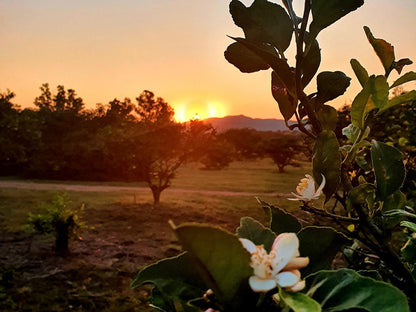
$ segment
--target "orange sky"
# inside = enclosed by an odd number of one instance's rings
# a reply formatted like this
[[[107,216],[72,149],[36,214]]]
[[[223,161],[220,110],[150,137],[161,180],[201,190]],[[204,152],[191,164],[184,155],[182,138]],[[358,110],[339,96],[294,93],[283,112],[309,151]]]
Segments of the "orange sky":
[[[32,106],[34,98],[40,94],[39,87],[47,81],[55,92],[57,84],[74,89],[89,107],[94,108],[96,103],[107,103],[116,97],[120,99],[129,97],[133,99],[145,89],[151,90],[171,104],[180,118],[189,119],[197,113],[203,117],[243,114],[248,116],[262,118],[282,118],[270,93],[270,70],[246,75],[224,60],[223,52],[232,41],[225,35],[242,36],[241,30],[234,25],[228,11],[229,0],[101,0],[2,0],[0,4],[0,34],[2,46],[0,50],[0,91],[9,89],[17,94],[14,102],[24,107]],[[349,65],[350,58],[357,58],[371,73],[382,74],[383,70],[366,39],[362,26],[368,25],[376,37],[383,38],[395,45],[396,59],[407,57],[416,62],[416,0],[367,0],[362,7],[321,32],[318,37],[322,51],[322,62],[319,70],[342,70],[353,79],[349,91],[342,97],[334,101],[333,105],[337,107],[352,100],[358,89],[358,83]],[[301,1],[294,0],[295,10],[301,16]],[[405,71],[416,70],[416,65],[406,66]],[[407,83],[406,89],[416,88],[416,83]],[[391,74],[390,82],[396,78],[398,74]],[[243,1],[247,6],[253,1]]]

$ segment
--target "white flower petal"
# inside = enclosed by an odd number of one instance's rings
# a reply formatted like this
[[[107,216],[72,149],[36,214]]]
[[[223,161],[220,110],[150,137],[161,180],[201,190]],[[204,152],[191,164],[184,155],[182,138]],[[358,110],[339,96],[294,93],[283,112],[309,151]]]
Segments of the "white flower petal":
[[[321,184],[317,190],[316,189],[315,195],[319,197],[321,194],[324,187],[326,183],[326,180],[324,175],[322,174],[321,173],[322,179],[322,180]]]
[[[282,287],[290,287],[294,285],[299,282],[300,278],[298,275],[288,271],[286,272],[287,271],[279,273],[275,276],[275,280],[278,285]]]
[[[287,291],[296,292],[301,290],[305,288],[305,284],[306,286],[305,280],[302,280],[298,282],[294,285],[289,288],[286,288]]]
[[[298,269],[305,267],[309,264],[309,258],[307,257],[295,257],[291,259],[283,269],[286,271],[288,271]]]
[[[256,276],[251,276],[249,279],[249,284],[253,291],[256,292],[266,292],[276,287],[276,281],[272,279],[261,279]]]
[[[239,239],[245,249],[250,253],[252,253],[256,252],[256,246],[253,242],[249,240],[244,238],[241,238]]]
[[[271,252],[275,252],[275,256],[272,263],[273,269],[274,274],[279,273],[295,255],[298,251],[299,246],[299,242],[297,237],[295,233],[280,233],[276,238],[273,244]]]

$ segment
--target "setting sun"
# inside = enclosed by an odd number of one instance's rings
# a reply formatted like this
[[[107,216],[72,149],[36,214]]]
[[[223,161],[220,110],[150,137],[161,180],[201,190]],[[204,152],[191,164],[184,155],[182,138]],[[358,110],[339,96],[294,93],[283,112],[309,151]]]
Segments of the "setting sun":
[[[175,119],[180,122],[183,122],[196,119],[201,120],[214,117],[224,117],[227,112],[224,104],[219,101],[215,100],[195,101],[197,100],[182,100],[172,104],[175,112]]]

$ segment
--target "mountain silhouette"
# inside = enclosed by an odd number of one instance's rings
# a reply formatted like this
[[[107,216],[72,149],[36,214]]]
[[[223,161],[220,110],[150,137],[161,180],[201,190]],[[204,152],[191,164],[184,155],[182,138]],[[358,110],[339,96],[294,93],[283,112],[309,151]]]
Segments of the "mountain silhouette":
[[[242,115],[235,115],[233,116],[217,117],[205,119],[203,121],[210,124],[219,132],[223,132],[229,129],[233,129],[250,128],[260,131],[284,131],[288,130],[285,124],[284,120],[272,119],[265,119],[253,118]],[[291,124],[293,122],[288,122]]]

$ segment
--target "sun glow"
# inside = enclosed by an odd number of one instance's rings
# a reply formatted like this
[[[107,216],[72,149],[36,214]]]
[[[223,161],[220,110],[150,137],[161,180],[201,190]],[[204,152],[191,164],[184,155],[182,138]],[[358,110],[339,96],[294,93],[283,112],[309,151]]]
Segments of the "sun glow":
[[[224,104],[219,101],[215,100],[209,100],[201,101],[191,99],[193,100],[184,100],[172,103],[175,113],[174,119],[179,122],[184,122],[197,119],[201,120],[214,117],[222,117],[226,115],[226,109]]]

